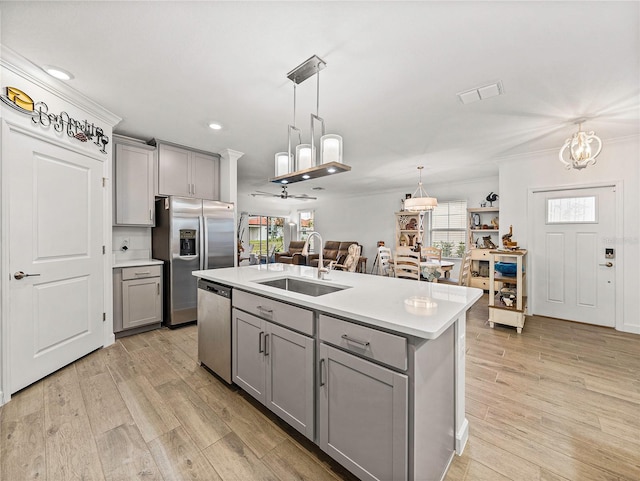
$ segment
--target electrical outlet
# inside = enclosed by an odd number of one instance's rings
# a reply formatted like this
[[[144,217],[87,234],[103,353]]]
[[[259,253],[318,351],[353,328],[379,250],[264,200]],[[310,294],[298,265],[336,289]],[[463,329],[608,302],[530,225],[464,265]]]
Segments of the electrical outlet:
[[[130,245],[130,241],[129,238],[122,239],[121,250],[125,251],[129,249]]]

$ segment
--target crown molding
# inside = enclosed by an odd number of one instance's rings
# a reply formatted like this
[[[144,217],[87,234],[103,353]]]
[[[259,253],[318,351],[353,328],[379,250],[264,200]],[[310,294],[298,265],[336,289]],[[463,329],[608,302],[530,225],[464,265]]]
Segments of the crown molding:
[[[122,119],[84,95],[66,84],[50,76],[39,67],[13,50],[3,45],[0,45],[0,67],[13,72],[17,75],[58,97],[64,101],[88,113],[108,125],[113,127],[119,123]]]

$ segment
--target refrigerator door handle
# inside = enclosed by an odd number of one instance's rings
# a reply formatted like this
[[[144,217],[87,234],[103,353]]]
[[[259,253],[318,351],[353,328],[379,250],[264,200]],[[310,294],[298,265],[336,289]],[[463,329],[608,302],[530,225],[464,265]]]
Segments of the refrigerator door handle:
[[[199,251],[200,255],[200,270],[207,269],[207,265],[208,263],[206,258],[208,249],[207,244],[208,237],[206,234],[205,225],[203,216],[199,216],[199,220],[200,236],[199,234],[200,247]]]

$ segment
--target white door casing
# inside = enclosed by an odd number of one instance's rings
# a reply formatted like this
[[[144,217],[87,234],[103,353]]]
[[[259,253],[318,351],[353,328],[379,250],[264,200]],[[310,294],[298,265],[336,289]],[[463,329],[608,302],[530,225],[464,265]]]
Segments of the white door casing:
[[[9,283],[9,333],[10,391],[15,392],[103,345],[104,280],[103,235],[103,189],[102,182],[103,162],[6,122],[2,126],[3,154],[9,178],[9,273],[39,274],[18,279],[12,277]]]
[[[617,204],[616,186],[609,185],[582,188],[533,192],[531,216],[533,248],[529,255],[533,257],[532,276],[533,314],[611,327],[616,326],[616,281],[619,277],[616,272],[622,252],[616,248],[617,218]],[[565,222],[547,223],[547,204],[558,199],[595,197],[595,220],[587,222]],[[611,259],[605,258],[605,249],[609,247],[615,249],[615,257]]]

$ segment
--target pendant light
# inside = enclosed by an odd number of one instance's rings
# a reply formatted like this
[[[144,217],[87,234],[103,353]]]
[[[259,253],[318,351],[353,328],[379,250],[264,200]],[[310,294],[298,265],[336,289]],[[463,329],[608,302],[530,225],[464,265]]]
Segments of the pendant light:
[[[580,128],[586,119],[580,119],[574,123],[578,124],[578,132],[574,133],[571,137],[566,140],[559,152],[559,159],[569,171],[572,168],[579,170],[583,169],[589,165],[594,165],[597,157],[601,151],[602,147],[602,142],[600,138],[596,136],[593,131],[586,133]],[[594,153],[591,144],[595,141],[597,145]]]
[[[324,119],[319,116],[319,72],[326,67],[326,63],[315,54],[286,75],[293,82],[294,90],[293,124],[288,126],[288,152],[280,152],[275,155],[275,177],[269,181],[284,184],[317,178],[337,173],[350,171],[351,167],[343,163],[343,149],[342,136],[335,134],[326,134]],[[317,82],[316,89],[316,114],[311,113],[310,130],[310,143],[302,143],[301,130],[296,127],[296,86],[315,74]],[[316,143],[315,126],[319,121],[321,128],[319,144]],[[298,142],[296,146],[292,146],[292,138],[297,132]]]
[[[405,200],[404,203],[405,210],[412,211],[429,211],[434,209],[438,205],[436,197],[431,197],[424,191],[421,176],[423,166],[418,166],[417,169],[419,170],[420,176],[418,187],[411,198]]]

